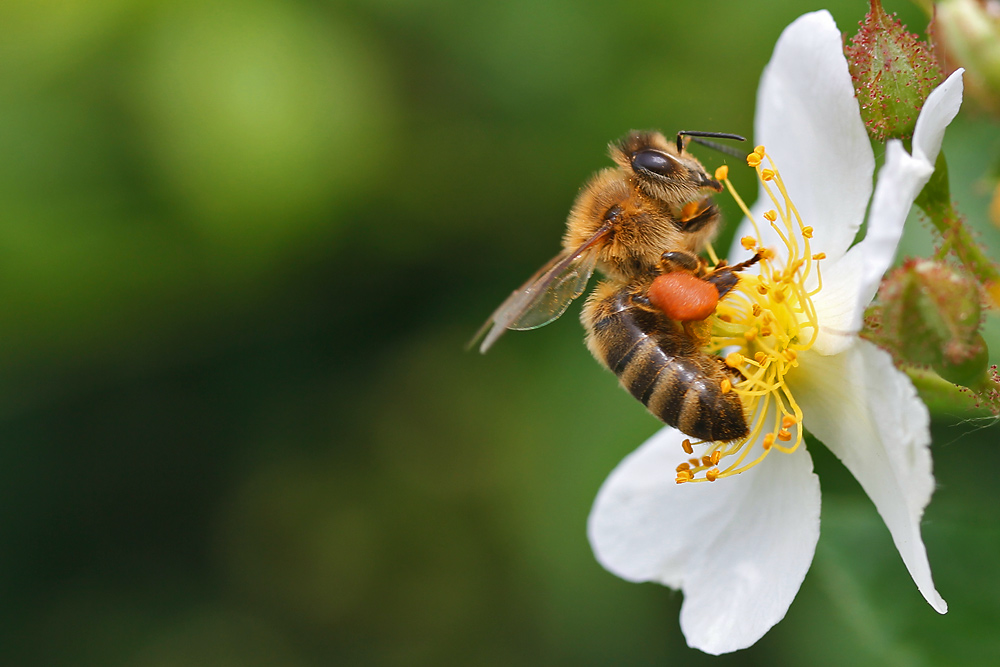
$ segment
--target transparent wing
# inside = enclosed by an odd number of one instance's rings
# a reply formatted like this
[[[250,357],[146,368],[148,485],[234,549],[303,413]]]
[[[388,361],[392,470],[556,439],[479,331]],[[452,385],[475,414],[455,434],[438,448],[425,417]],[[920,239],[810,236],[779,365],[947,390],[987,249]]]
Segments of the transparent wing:
[[[597,243],[607,235],[611,225],[605,224],[586,242],[573,252],[565,252],[553,258],[529,279],[522,287],[515,291],[498,307],[472,340],[471,345],[486,333],[480,346],[480,352],[486,352],[506,329],[525,330],[537,328],[549,323],[563,314],[571,302],[583,292],[594,270],[598,255]]]

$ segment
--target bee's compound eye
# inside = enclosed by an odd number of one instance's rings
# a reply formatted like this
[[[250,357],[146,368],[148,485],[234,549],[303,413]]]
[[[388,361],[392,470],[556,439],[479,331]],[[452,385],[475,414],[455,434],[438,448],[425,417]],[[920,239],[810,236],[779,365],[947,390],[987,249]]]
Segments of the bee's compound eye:
[[[632,158],[632,163],[633,169],[651,172],[663,176],[670,176],[677,171],[680,166],[676,160],[667,154],[656,150],[647,149],[636,152]]]

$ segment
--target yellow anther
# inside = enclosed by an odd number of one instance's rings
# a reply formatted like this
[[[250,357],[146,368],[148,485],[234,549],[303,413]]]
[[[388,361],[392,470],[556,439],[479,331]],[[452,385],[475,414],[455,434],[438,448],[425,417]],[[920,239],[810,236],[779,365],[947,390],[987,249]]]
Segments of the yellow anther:
[[[743,333],[743,337],[749,342],[753,341],[757,336],[758,331],[757,331],[756,327],[752,327]]]
[[[690,458],[692,459],[688,459],[688,464],[689,462],[691,466],[698,467],[702,464],[701,463],[700,459],[696,458]]]
[[[796,418],[790,415],[785,415],[782,420],[782,426],[784,429],[788,429],[797,424]]]
[[[717,468],[713,468],[705,472],[706,479],[711,482],[714,482],[718,477],[720,472]]]
[[[749,236],[741,237],[741,245],[747,250],[751,250],[755,247],[757,242],[754,238]]]
[[[792,362],[796,361],[797,357],[797,352],[793,349],[789,348],[784,351],[784,356],[788,362]]]
[[[760,365],[764,365],[768,358],[768,354],[762,351],[757,351],[754,356],[754,360]]]
[[[725,181],[728,177],[728,165],[720,165],[715,171],[715,179],[719,181]]]
[[[801,229],[801,233],[804,238],[809,239],[813,238],[813,228],[810,226],[806,226]]]
[[[758,167],[761,163],[761,156],[756,153],[750,153],[746,159],[748,166],[754,168]]]
[[[677,466],[676,471],[678,473],[689,470],[690,467],[688,463],[684,462],[683,462]]]
[[[774,179],[775,173],[772,169],[763,169],[760,174],[761,181],[770,181]]]
[[[760,329],[760,335],[763,337],[767,337],[772,335],[772,331],[770,327],[766,326],[762,326]]]
[[[744,363],[744,359],[743,355],[737,352],[732,352],[727,355],[725,359],[726,365],[732,368],[736,368]]]
[[[712,465],[717,465],[721,459],[722,455],[721,450],[716,450],[711,454],[710,459]]]
[[[722,394],[728,394],[732,389],[732,382],[728,379],[723,379],[720,384],[720,390]]]
[[[762,446],[765,451],[769,450],[773,446],[775,438],[775,433],[767,433],[763,438],[762,442]]]
[[[791,433],[786,429],[780,429],[777,436],[779,440],[787,442],[791,439]]]
[[[688,470],[678,472],[675,481],[678,485],[689,481],[693,478],[693,474]]]
[[[761,253],[761,259],[766,261],[774,259],[776,253],[770,248],[764,248],[760,251]]]
[[[693,452],[693,448],[690,439],[684,439],[681,444],[684,451],[690,456]]]
[[[761,284],[757,286],[757,290],[761,295],[765,295],[768,293],[768,289],[767,285]]]
[[[777,212],[773,210],[769,210],[763,213],[763,217],[770,222],[775,222],[777,219]]]
[[[765,148],[763,145],[759,145],[755,147],[753,152],[759,156],[759,157],[763,158],[765,154]]]
[[[812,259],[817,261],[822,260],[826,258],[826,254],[822,252],[813,254]]]
[[[759,304],[754,303],[752,306],[751,311],[754,317],[760,317],[762,310]]]
[[[708,467],[712,465],[713,465],[712,461],[710,456],[706,455],[701,458],[701,462],[703,466]]]

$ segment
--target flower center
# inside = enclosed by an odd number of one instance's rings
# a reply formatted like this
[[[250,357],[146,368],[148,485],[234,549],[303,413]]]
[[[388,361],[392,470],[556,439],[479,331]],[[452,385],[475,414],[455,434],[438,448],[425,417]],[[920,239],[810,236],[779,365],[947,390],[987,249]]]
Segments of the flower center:
[[[812,298],[823,287],[818,264],[826,255],[811,253],[812,228],[804,225],[788,194],[779,172],[762,145],[747,157],[747,164],[754,168],[774,207],[763,214],[764,221],[755,220],[727,177],[728,169],[722,166],[716,173],[716,179],[724,183],[754,227],[754,235],[744,237],[740,243],[749,251],[757,251],[760,259],[754,268],[740,273],[738,285],[721,300],[712,319],[712,338],[705,352],[725,355],[726,365],[741,372],[743,379],[729,384],[723,381],[723,392],[733,391],[739,396],[751,421],[748,436],[730,442],[685,440],[682,445],[688,455],[694,454],[694,447],[706,446],[703,456],[691,458],[677,467],[677,482],[710,481],[740,473],[763,461],[772,450],[793,453],[803,441],[802,412],[787,383],[787,377],[798,365],[798,353],[811,348],[817,338],[818,324]],[[760,229],[766,223],[773,232],[771,245],[766,245]]]

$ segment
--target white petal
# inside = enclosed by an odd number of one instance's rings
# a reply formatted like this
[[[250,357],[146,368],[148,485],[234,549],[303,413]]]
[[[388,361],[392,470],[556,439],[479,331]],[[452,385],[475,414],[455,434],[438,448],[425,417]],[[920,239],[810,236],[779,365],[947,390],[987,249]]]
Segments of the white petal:
[[[715,655],[751,646],[786,613],[810,565],[819,533],[820,493],[818,479],[812,471],[812,461],[804,447],[792,455],[772,454],[761,464],[741,474],[711,483],[675,484],[675,467],[686,458],[680,444],[685,436],[667,427],[622,461],[605,482],[598,495],[588,523],[588,534],[597,559],[606,569],[630,581],[656,581],[685,591],[680,623],[690,646]]]
[[[820,327],[816,340],[811,350],[816,353],[824,356],[838,354],[855,343],[860,327],[857,316],[860,307],[861,313],[870,299],[859,306],[860,283],[864,272],[864,252],[856,246],[835,263],[820,262],[823,284],[822,288],[813,298],[813,304]]]
[[[957,114],[962,103],[963,91],[962,69],[958,69],[929,95],[921,111],[916,124],[913,139],[913,156],[933,166],[939,153],[945,129]]]
[[[802,16],[785,29],[763,74],[758,92],[755,123],[755,143],[764,145],[784,179],[790,196],[806,224],[815,229],[812,245],[814,252],[825,252],[832,261],[839,259],[851,244],[861,224],[870,197],[874,159],[852,86],[839,32],[829,12],[819,11]],[[759,221],[761,213],[774,206],[762,191],[752,211]],[[752,233],[745,220],[735,239]],[[772,235],[764,244],[773,245],[776,240]],[[738,256],[740,250],[734,246],[733,253]]]
[[[854,330],[860,330],[865,309],[874,297],[883,276],[892,264],[908,213],[914,200],[926,184],[933,172],[933,164],[907,154],[900,141],[892,139],[887,145],[886,161],[879,173],[866,236],[851,252],[862,254],[862,272],[858,286],[857,304],[853,324]]]
[[[920,531],[920,521],[934,488],[930,450],[929,414],[907,377],[892,366],[889,355],[864,339],[837,356],[822,356],[809,352],[801,353],[799,371],[793,378],[793,392],[805,415],[804,425],[838,457],[859,481],[882,517],[904,562],[919,590],[935,610],[944,614],[948,607],[935,588]]]
[[[858,301],[852,325],[853,330],[860,329],[865,309],[875,295],[884,274],[892,264],[906,218],[914,200],[930,178],[946,127],[958,112],[962,99],[962,80],[960,69],[932,92],[918,118],[913,143],[914,151],[912,156],[906,153],[898,140],[888,141],[886,161],[879,174],[869,218],[869,225],[864,240],[850,251],[863,253],[863,271],[858,287]]]

